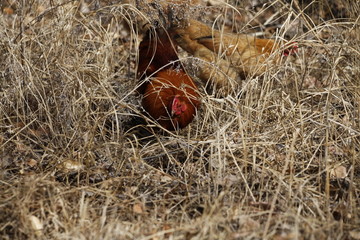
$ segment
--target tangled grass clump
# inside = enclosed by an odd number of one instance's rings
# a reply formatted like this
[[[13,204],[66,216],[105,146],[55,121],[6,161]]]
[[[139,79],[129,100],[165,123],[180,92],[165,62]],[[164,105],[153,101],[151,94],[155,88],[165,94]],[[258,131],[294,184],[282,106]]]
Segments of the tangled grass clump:
[[[355,1],[284,1],[243,1],[229,1],[224,5],[213,5],[213,1],[198,1],[204,3],[191,9],[191,14],[183,13],[177,4],[170,5],[178,13],[177,17],[203,17],[208,22],[221,19],[228,31],[295,38],[300,47],[297,56],[285,59],[281,65],[272,67],[261,76],[243,78],[231,95],[219,97],[206,91],[205,86],[199,84],[203,96],[201,109],[189,127],[178,132],[164,133],[148,126],[136,90],[137,50],[144,22],[161,24],[163,16],[154,10],[154,3],[139,5],[130,1],[55,1],[35,0],[29,2],[8,0],[0,4],[0,64],[0,235],[5,239],[79,239],[314,239],[359,239],[360,205],[360,157],[360,85],[359,52],[360,46],[359,21],[360,5]],[[184,65],[190,72],[195,70],[184,60]]]

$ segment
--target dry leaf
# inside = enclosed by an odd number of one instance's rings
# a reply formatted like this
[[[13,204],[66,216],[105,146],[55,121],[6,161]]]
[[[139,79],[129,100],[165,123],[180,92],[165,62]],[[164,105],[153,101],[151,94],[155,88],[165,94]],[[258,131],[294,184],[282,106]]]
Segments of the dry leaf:
[[[86,2],[82,1],[80,7],[80,12],[84,14],[86,14],[90,12],[90,10],[89,6]]]
[[[340,165],[341,166],[334,167],[334,168],[330,170],[330,177],[333,178],[338,179],[342,179],[346,177],[347,176],[347,172],[345,167]]]
[[[42,235],[43,225],[41,221],[35,216],[31,215],[29,218],[29,220],[31,224],[32,229],[34,230],[36,235],[39,236],[41,236]]]
[[[133,212],[137,214],[143,214],[144,210],[143,212],[143,208],[142,204],[138,203],[136,204],[134,204],[133,207]]]
[[[227,2],[223,0],[208,0],[206,1],[210,6],[214,6],[227,5]]]
[[[356,240],[360,240],[360,231],[350,231],[349,233],[351,237],[352,238]]]
[[[37,165],[37,161],[35,159],[31,159],[27,162],[27,166],[28,165],[31,167],[33,167]]]
[[[170,176],[164,175],[162,176],[161,177],[160,181],[164,183],[169,182],[173,180]]]
[[[68,159],[70,160],[67,160],[62,163],[62,167],[64,171],[68,171],[73,172],[82,170],[84,167],[84,165],[76,161],[72,160]]]
[[[43,13],[47,10],[46,9],[43,5],[41,5],[37,7],[36,11],[38,15],[42,14]]]

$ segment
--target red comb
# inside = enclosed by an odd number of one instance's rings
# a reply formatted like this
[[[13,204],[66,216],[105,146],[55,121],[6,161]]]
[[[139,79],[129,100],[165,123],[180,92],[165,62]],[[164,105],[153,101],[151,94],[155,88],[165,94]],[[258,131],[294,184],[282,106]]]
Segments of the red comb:
[[[286,56],[287,56],[295,54],[298,50],[298,46],[297,42],[292,42],[286,45],[291,45],[289,46],[283,51],[283,55]]]

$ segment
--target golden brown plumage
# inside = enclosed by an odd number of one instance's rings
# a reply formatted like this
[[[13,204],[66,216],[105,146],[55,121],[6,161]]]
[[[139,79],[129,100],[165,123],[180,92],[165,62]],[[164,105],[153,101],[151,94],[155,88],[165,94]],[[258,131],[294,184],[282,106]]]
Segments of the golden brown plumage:
[[[207,62],[201,65],[197,76],[204,81],[208,81],[211,77],[214,84],[224,86],[229,85],[229,79],[235,79],[238,73],[246,75],[250,74],[257,75],[262,74],[266,69],[266,65],[270,63],[273,64],[277,63],[281,56],[276,51],[285,45],[270,39],[260,39],[249,35],[241,34],[225,33],[214,29],[207,25],[195,20],[189,20],[184,27],[175,27],[171,29],[179,46],[191,54]],[[293,48],[288,46],[283,49],[283,55],[288,55],[297,50],[295,45]],[[208,63],[215,63],[218,68],[216,71]]]
[[[151,37],[150,30],[140,44],[139,49],[139,54],[138,77],[142,82],[138,90],[143,95],[142,104],[146,112],[163,127],[169,130],[174,130],[186,127],[193,119],[200,104],[199,95],[196,86],[191,78],[185,72],[180,63],[176,52],[175,47],[166,31],[162,30],[157,30],[155,35]]]

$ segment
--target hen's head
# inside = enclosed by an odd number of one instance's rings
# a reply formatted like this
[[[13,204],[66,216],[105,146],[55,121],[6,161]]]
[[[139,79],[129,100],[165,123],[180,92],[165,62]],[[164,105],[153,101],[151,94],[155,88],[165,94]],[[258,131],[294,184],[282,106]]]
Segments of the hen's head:
[[[188,109],[187,104],[186,102],[181,99],[180,95],[175,95],[172,101],[171,106],[171,117],[175,117],[179,116]]]
[[[170,101],[168,107],[169,118],[168,119],[167,124],[160,124],[164,126],[166,125],[170,125],[165,127],[165,128],[170,129],[176,129],[183,128],[189,124],[193,119],[196,113],[196,108],[198,107],[199,103],[198,99],[193,98],[189,96],[185,92],[181,92],[177,94],[173,96],[173,97]]]
[[[287,44],[286,43],[286,47],[283,52],[283,55],[286,56],[294,55],[298,50],[298,44],[295,42],[291,42]]]

